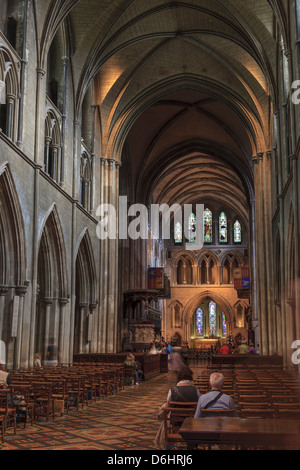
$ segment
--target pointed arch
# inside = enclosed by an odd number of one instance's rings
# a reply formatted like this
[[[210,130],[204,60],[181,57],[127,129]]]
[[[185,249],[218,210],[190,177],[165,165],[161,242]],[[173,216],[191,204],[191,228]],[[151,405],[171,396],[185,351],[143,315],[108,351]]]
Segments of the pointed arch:
[[[195,311],[199,305],[201,305],[204,301],[208,299],[213,301],[221,308],[222,312],[224,312],[227,323],[231,322],[233,315],[233,309],[229,302],[221,295],[217,293],[213,292],[209,290],[204,290],[191,298],[184,308],[182,317],[185,323],[189,324]]]
[[[39,243],[39,262],[40,264],[42,277],[39,279],[42,281],[45,288],[45,295],[50,298],[68,298],[68,285],[67,262],[65,243],[65,239],[56,205],[54,204],[49,211],[45,218],[40,232]]]
[[[0,167],[0,247],[1,251],[0,258],[1,265],[0,274],[0,282],[5,285],[10,284],[15,285],[23,286],[26,279],[26,237],[23,217],[18,195],[12,174],[8,162]]]
[[[292,202],[290,207],[288,223],[287,227],[288,227],[287,239],[286,248],[286,253],[285,257],[286,261],[287,285],[287,299],[294,299],[294,282],[296,278],[295,263],[295,231],[294,214],[294,210]]]
[[[88,229],[84,229],[79,239],[77,244],[76,255],[76,272],[78,275],[78,284],[80,295],[78,299],[80,303],[94,304],[96,301],[96,289],[97,281],[95,261],[90,237]]]

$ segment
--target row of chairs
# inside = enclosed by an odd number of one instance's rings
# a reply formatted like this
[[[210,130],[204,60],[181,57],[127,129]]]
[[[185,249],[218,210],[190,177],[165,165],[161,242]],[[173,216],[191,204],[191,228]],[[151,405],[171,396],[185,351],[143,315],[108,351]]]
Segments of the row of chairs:
[[[230,365],[215,366],[209,365],[202,369],[202,373],[194,379],[194,384],[202,394],[209,392],[209,379],[212,372],[220,371],[224,376],[224,384],[223,391],[232,397],[238,411],[239,418],[272,419],[300,419],[300,382],[298,373],[291,371],[284,371],[277,367],[237,367]],[[184,420],[188,417],[193,417],[198,403],[170,403],[164,418],[165,440],[166,449],[170,446],[180,447],[184,446],[179,430]],[[234,417],[234,410],[227,410],[210,409],[202,411],[203,417],[225,416]]]
[[[271,418],[300,419],[300,384],[298,372],[288,371],[284,371],[277,367],[260,367],[256,368],[252,367],[215,367],[210,365],[203,369],[201,376],[195,378],[195,384],[199,389],[201,393],[206,393],[209,388],[209,377],[212,371],[218,371],[222,372],[225,378],[223,391],[232,397],[239,412],[240,417],[247,418]]]
[[[0,388],[0,422],[2,443],[7,429],[12,428],[16,435],[17,420],[22,420],[25,428],[28,423],[32,425],[34,421],[44,417],[47,422],[49,418],[55,419],[56,414],[62,415],[72,409],[77,411],[81,408],[108,396],[117,393],[125,387],[125,382],[126,373],[122,364],[74,364],[60,366],[36,368],[24,370],[9,370],[12,382],[9,387]]]
[[[164,429],[165,433],[164,437],[165,441],[165,449],[167,449],[171,446],[177,448],[183,448],[185,445],[183,440],[179,432],[181,426],[186,418],[190,417],[194,417],[197,405],[197,402],[169,402],[168,406],[165,411],[164,420]],[[212,418],[216,416],[221,416],[234,417],[234,410],[232,409],[223,410],[211,409],[202,409],[201,411],[204,418],[208,417]]]

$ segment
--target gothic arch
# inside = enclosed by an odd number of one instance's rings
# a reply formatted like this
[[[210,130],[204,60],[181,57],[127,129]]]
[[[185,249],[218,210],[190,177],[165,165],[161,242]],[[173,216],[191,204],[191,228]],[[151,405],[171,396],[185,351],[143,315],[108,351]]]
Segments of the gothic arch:
[[[0,259],[1,263],[0,268],[0,283],[6,285],[10,284],[19,286],[24,285],[26,273],[26,244],[24,223],[18,195],[8,162],[0,168],[0,249],[1,247]]]
[[[68,298],[68,287],[67,262],[64,236],[61,224],[56,205],[54,204],[49,211],[45,218],[40,231],[39,244],[39,260],[42,264],[45,260],[45,266],[42,270],[43,277],[41,279],[44,284],[46,296],[50,298]]]
[[[219,281],[218,271],[217,270],[220,263],[219,259],[215,253],[208,251],[201,255],[198,262],[198,266],[200,270],[200,280],[201,284],[217,284]]]
[[[221,295],[217,293],[213,292],[209,290],[206,290],[201,292],[196,295],[188,302],[184,308],[182,317],[185,323],[189,324],[192,318],[193,314],[198,306],[202,304],[205,300],[209,299],[214,301],[221,308],[225,315],[226,321],[228,323],[232,321],[233,315],[233,310],[231,306],[227,300]]]
[[[1,115],[0,113],[2,131],[11,139],[14,140],[17,126],[17,116],[19,92],[20,88],[18,76],[17,66],[16,62],[9,51],[1,45],[0,50],[0,93]]]
[[[248,306],[246,302],[242,300],[238,300],[234,305],[234,326],[238,328],[244,328],[245,326],[246,320],[245,316]]]
[[[96,288],[97,282],[96,275],[95,262],[90,237],[87,229],[84,229],[79,238],[76,250],[76,263],[75,298],[76,296],[75,309],[74,338],[74,352],[78,353],[89,352],[89,342],[91,339],[91,327],[93,320],[93,314],[96,307]]]
[[[193,270],[194,263],[194,259],[191,255],[187,254],[182,254],[177,260],[174,271],[175,271],[175,277],[177,284],[193,284],[194,279]]]
[[[78,279],[80,290],[80,295],[79,302],[93,304],[96,302],[96,286],[97,280],[95,263],[91,241],[88,230],[86,228],[82,233],[78,241],[76,252],[76,272],[78,268]]]
[[[171,327],[174,328],[181,328],[182,326],[182,318],[183,306],[181,302],[177,300],[176,300],[172,302],[169,307],[170,308],[171,322]]]

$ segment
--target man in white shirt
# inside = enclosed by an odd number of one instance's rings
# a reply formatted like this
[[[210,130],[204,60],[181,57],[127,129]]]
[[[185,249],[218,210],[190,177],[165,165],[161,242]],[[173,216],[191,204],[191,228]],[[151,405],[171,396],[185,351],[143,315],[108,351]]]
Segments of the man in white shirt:
[[[210,409],[216,409],[220,410],[233,409],[234,411],[234,416],[238,418],[238,414],[233,400],[230,396],[223,393],[222,390],[224,382],[224,378],[223,374],[219,373],[212,373],[210,377],[210,383],[211,391],[207,393],[200,396],[194,418],[198,418],[202,417],[201,409],[207,408]]]

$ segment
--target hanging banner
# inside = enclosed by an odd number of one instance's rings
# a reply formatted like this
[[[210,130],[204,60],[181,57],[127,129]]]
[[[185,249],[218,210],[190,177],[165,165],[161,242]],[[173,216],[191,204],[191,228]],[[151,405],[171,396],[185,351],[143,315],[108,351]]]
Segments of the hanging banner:
[[[249,267],[242,267],[234,270],[233,274],[234,278],[234,288],[237,290],[245,289],[249,289],[250,287],[250,280]]]
[[[149,268],[148,271],[148,288],[151,289],[155,289],[159,290],[164,289],[164,268]]]

